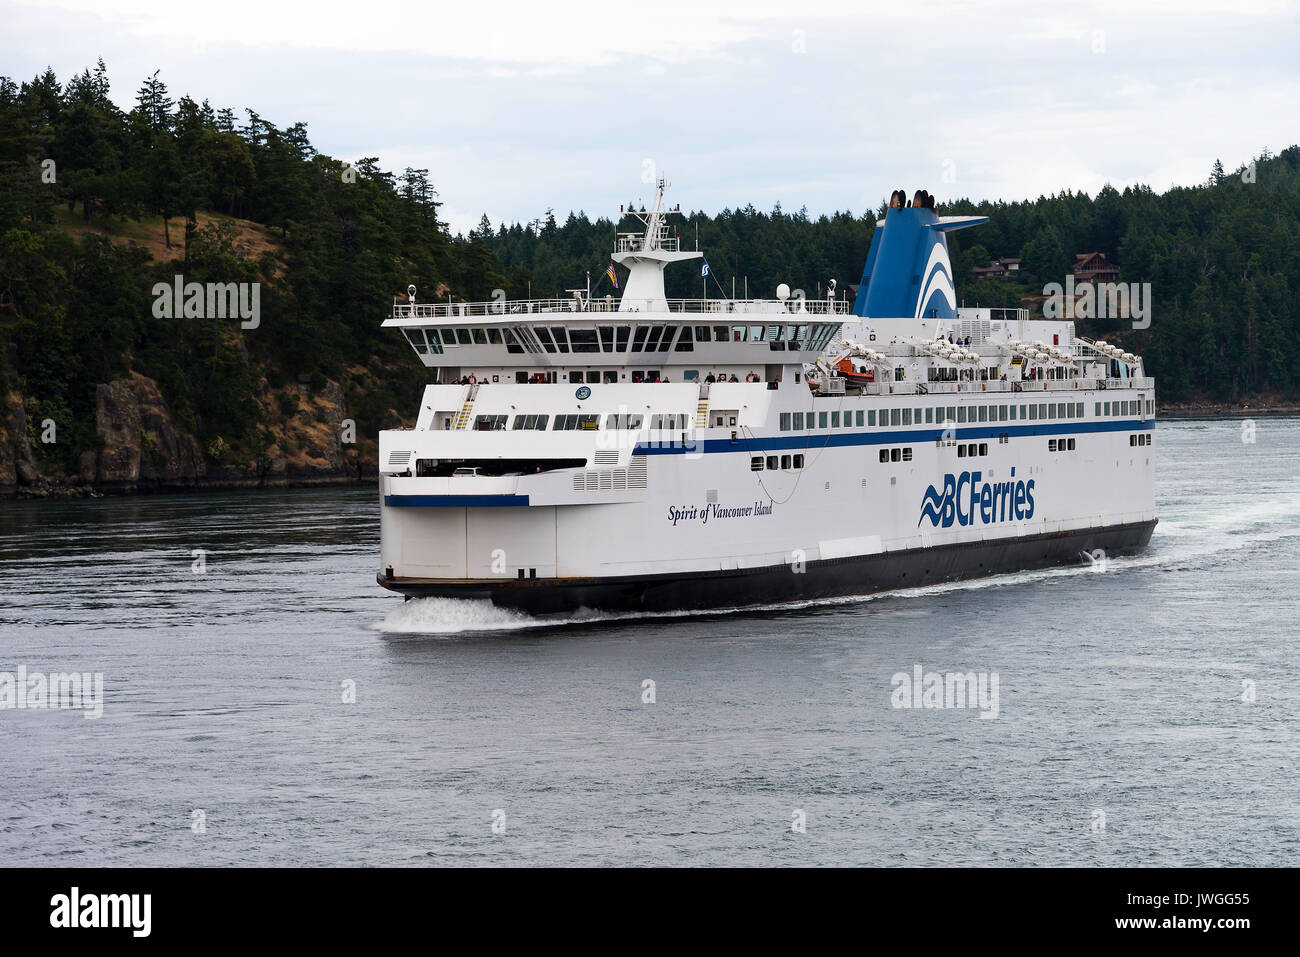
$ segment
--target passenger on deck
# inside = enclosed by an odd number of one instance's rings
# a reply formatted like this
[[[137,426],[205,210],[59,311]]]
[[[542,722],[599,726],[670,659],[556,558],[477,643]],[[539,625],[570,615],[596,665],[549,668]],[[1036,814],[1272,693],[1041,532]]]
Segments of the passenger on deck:
[[[714,383],[716,380],[714,374],[711,372],[706,376],[705,381],[707,383]]]
[[[730,375],[728,382],[735,383],[739,381],[734,373]]]

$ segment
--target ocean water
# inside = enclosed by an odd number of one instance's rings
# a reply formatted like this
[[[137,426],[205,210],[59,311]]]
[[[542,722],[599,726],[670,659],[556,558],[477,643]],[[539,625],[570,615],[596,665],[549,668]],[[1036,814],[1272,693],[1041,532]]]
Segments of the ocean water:
[[[544,622],[482,604],[432,599],[406,602],[376,586],[377,508],[374,490],[311,490],[0,504],[0,672],[103,674],[102,717],[71,709],[0,708],[0,862],[6,865],[854,864],[869,865],[1295,865],[1300,851],[1300,671],[1300,420],[1259,419],[1248,443],[1238,419],[1163,421],[1157,430],[1159,528],[1142,556],[872,597],[703,615],[599,615]],[[997,678],[997,707],[899,707],[895,676],[916,670]]]

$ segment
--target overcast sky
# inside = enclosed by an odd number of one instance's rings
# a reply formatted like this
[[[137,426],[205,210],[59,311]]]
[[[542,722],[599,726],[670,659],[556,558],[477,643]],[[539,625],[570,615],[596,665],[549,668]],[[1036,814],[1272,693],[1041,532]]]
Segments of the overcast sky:
[[[1019,199],[1068,188],[1093,193],[1104,184],[1148,183],[1158,190],[1205,180],[1216,157],[1231,170],[1266,148],[1275,153],[1300,139],[1300,21],[1296,0],[1196,0],[1057,3],[785,0],[780,3],[478,3],[315,2],[299,5],[247,0],[194,4],[172,0],[0,0],[4,45],[0,72],[22,81],[51,65],[62,80],[104,57],[119,105],[130,108],[141,80],[158,68],[170,91],[238,109],[250,106],[278,127],[305,120],[317,149],[344,160],[377,155],[384,169],[428,168],[453,230],[469,229],[485,211],[492,220],[528,221],[552,208],[608,215],[627,199],[648,198],[655,174],[669,176],[671,202],[711,212],[752,202],[761,209],[864,212],[897,188],[927,188],[939,198]]]

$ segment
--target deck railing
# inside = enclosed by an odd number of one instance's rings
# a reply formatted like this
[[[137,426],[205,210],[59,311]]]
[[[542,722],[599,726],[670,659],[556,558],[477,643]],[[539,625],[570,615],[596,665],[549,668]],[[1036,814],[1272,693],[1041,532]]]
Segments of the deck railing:
[[[445,303],[394,303],[393,319],[509,318],[532,314],[608,314],[664,311],[665,305],[668,312],[719,315],[788,316],[793,315],[852,315],[852,303],[846,300],[806,299],[774,300],[694,299],[631,300],[610,297],[590,300],[563,299],[494,300],[483,302]]]

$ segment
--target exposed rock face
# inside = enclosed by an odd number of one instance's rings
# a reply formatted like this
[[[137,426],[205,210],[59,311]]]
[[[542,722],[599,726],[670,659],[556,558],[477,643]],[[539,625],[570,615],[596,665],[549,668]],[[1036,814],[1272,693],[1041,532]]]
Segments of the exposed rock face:
[[[345,430],[347,418],[343,389],[333,380],[314,392],[305,384],[292,384],[273,391],[263,378],[259,397],[268,414],[263,426],[266,446],[255,462],[247,452],[232,452],[225,438],[214,439],[204,451],[195,437],[177,427],[155,380],[134,372],[129,377],[96,386],[96,430],[103,443],[99,449],[83,450],[77,458],[77,475],[41,476],[28,437],[22,396],[15,392],[0,397],[0,494],[41,497],[53,495],[98,494],[97,490],[124,492],[186,487],[243,487],[344,482],[361,478],[359,446],[343,442],[344,431],[355,444],[355,425]]]
[[[174,428],[165,403],[154,381],[137,373],[130,378],[97,386],[96,429],[105,442],[98,454],[93,481],[98,485],[128,487],[143,483],[151,485],[196,485],[206,476],[206,465],[195,438]],[[89,471],[87,458],[83,456],[79,464],[83,473]]]
[[[20,486],[31,486],[39,480],[27,431],[27,419],[22,396],[15,391],[0,397],[0,492],[12,492]]]

